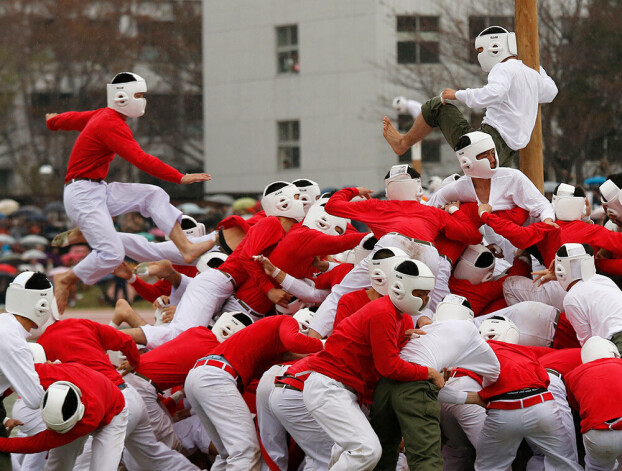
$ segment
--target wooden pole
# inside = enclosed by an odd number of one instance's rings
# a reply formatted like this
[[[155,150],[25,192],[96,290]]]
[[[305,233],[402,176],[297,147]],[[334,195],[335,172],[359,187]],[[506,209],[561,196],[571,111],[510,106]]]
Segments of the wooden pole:
[[[539,72],[539,44],[538,27],[537,0],[515,0],[515,29],[517,40],[519,58],[528,66]],[[525,148],[520,150],[520,169],[535,185],[543,193],[544,191],[542,136],[542,128],[540,107],[538,107],[537,119],[529,143]]]

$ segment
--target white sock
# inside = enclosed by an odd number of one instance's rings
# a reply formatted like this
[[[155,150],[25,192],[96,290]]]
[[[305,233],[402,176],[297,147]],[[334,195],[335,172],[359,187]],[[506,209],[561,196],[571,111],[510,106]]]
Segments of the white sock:
[[[116,329],[119,329],[119,325],[115,324],[112,320],[109,322],[109,326],[110,326]]]

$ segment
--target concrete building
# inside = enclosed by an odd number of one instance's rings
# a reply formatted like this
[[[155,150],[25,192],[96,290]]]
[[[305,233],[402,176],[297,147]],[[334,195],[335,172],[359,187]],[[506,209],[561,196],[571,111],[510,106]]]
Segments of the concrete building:
[[[382,137],[382,118],[386,114],[397,123],[399,115],[391,106],[392,97],[402,95],[422,102],[446,88],[468,85],[481,86],[486,77],[476,64],[467,76],[457,68],[449,81],[446,67],[439,64],[439,55],[451,53],[448,48],[459,47],[461,55],[469,61],[468,29],[488,26],[492,18],[475,14],[468,6],[474,2],[450,2],[455,6],[451,14],[466,21],[460,25],[449,24],[443,5],[423,0],[399,1],[362,0],[276,0],[221,2],[203,0],[204,131],[206,168],[215,178],[206,188],[207,192],[258,192],[270,181],[306,177],[317,181],[322,188],[362,185],[377,190],[383,190],[383,178],[389,168],[400,161]],[[425,139],[422,146],[424,184],[431,175],[444,176],[459,170],[453,151],[438,130]],[[459,46],[440,38],[452,27],[461,28],[464,37]],[[513,10],[501,17],[511,23]],[[411,124],[402,116],[402,128],[407,129]],[[401,160],[409,163],[412,155],[406,155]],[[416,73],[426,75],[415,80]]]

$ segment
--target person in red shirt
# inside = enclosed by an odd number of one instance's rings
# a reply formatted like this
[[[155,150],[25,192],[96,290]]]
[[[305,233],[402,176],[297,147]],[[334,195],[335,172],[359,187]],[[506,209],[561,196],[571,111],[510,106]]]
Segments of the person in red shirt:
[[[520,335],[515,326],[509,321],[501,319],[490,319],[480,325],[480,334],[486,339],[498,358],[501,368],[499,378],[492,384],[486,384],[478,393],[467,393],[467,403],[477,403],[487,408],[487,413],[477,450],[475,470],[505,469],[510,467],[523,438],[532,446],[537,447],[545,456],[545,461],[556,469],[581,470],[571,445],[567,439],[561,417],[551,394],[547,389],[549,382],[549,376],[530,347],[515,345]]]
[[[302,335],[298,322],[291,316],[281,315],[261,319],[233,335],[217,347],[205,353],[209,354],[197,361],[194,369],[190,371],[185,383],[186,395],[219,452],[220,465],[226,464],[227,469],[246,470],[258,469],[260,456],[258,439],[250,411],[240,392],[240,388],[245,388],[254,380],[259,379],[268,368],[282,359],[283,354],[290,352],[297,354],[308,354],[322,349],[322,341]]]
[[[154,465],[163,469],[197,470],[183,455],[156,440],[148,418],[145,405],[138,392],[126,383],[109,360],[106,350],[121,351],[133,366],[139,365],[140,357],[134,341],[120,330],[85,319],[67,319],[51,324],[39,338],[38,342],[43,348],[49,361],[59,360],[64,363],[75,362],[96,370],[111,380],[123,392],[128,410],[128,422],[125,439],[125,445],[132,461],[144,468]]]
[[[105,183],[110,163],[117,154],[142,170],[165,181],[184,184],[207,181],[211,176],[204,173],[182,175],[178,171],[143,151],[133,137],[126,120],[143,116],[147,104],[144,95],[147,89],[144,79],[134,73],[124,72],[116,75],[107,87],[109,107],[91,111],[80,112],[52,113],[46,114],[46,123],[50,130],[80,131],[69,159],[67,173],[65,177],[64,204],[69,218],[76,224],[91,247],[91,253],[70,270],[55,277],[55,293],[60,313],[64,312],[71,287],[79,281],[92,285],[123,262],[124,256],[123,246],[115,232],[112,216],[139,210],[144,217],[152,217],[157,226],[165,232],[177,246],[187,261],[191,261],[210,248],[202,244],[194,244],[187,239],[180,226],[181,212],[170,204],[168,195],[158,186],[132,183]]]
[[[381,449],[379,440],[357,402],[358,397],[364,396],[382,376],[399,381],[431,380],[440,388],[444,385],[443,378],[436,370],[406,362],[400,358],[399,353],[405,318],[418,313],[428,303],[429,293],[434,288],[434,276],[429,268],[419,260],[405,260],[396,266],[389,276],[389,295],[370,302],[357,312],[340,323],[336,331],[328,338],[324,350],[306,360],[303,367],[312,372],[305,382],[303,398],[308,411],[325,431],[344,451],[331,469],[336,470],[372,470],[380,459]],[[295,376],[299,372],[296,364],[287,372]]]
[[[41,415],[48,429],[28,438],[0,438],[0,451],[14,453],[35,453],[51,449],[46,466],[50,469],[72,469],[74,463],[89,435],[93,435],[91,469],[101,471],[116,471],[121,458],[128,419],[128,413],[122,391],[107,378],[100,373],[77,363],[65,364],[36,364],[35,368],[46,393],[42,402]]]
[[[171,323],[157,326],[146,325],[125,331],[138,343],[145,344],[149,348],[154,348],[172,339],[188,328],[200,325],[207,326],[213,317],[237,288],[250,279],[254,279],[268,297],[275,303],[279,302],[288,295],[282,290],[276,288],[253,257],[273,248],[297,222],[304,218],[303,204],[299,199],[298,188],[290,183],[280,181],[269,184],[264,191],[262,203],[268,215],[250,228],[247,234],[226,261],[216,269],[208,269],[192,279],[184,293]]]
[[[581,420],[581,431],[586,452],[585,461],[586,469],[605,470],[613,470],[617,458],[622,455],[622,400],[622,362],[618,349],[612,342],[600,337],[594,336],[587,340],[581,350],[582,363],[564,376],[568,393],[568,399],[572,407],[580,412]]]

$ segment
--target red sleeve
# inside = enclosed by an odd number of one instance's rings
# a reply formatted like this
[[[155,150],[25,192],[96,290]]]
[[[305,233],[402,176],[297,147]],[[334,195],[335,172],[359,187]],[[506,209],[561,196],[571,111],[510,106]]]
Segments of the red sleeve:
[[[356,312],[353,308],[351,300],[353,296],[349,296],[350,293],[348,293],[341,297],[338,302],[334,321],[333,326],[333,332],[339,323],[351,315]]]
[[[131,285],[142,298],[149,302],[153,303],[160,295],[171,295],[172,284],[169,281],[162,279],[153,284],[147,283],[138,277],[135,282]]]
[[[399,338],[398,339],[400,343],[399,344],[399,349],[401,350],[406,344],[409,340],[410,339],[405,338],[405,334],[407,330],[414,329],[415,327],[414,322],[411,315],[404,315],[403,317],[404,321],[402,330]]]
[[[140,356],[136,344],[133,339],[122,331],[106,325],[95,322],[90,322],[92,328],[96,330],[99,336],[102,347],[106,350],[120,351],[125,355],[132,366],[137,367],[140,361]]]
[[[400,334],[395,329],[395,323],[392,313],[383,312],[378,314],[370,319],[370,342],[375,368],[381,376],[400,381],[418,381],[427,380],[428,376],[428,368],[422,366],[407,362],[399,357],[399,350],[395,336]]]
[[[253,256],[262,254],[280,241],[285,234],[279,220],[275,218],[265,218],[259,222],[246,234],[241,256],[249,259]],[[259,263],[247,264],[247,268],[251,277],[263,293],[267,293],[275,287],[270,278],[264,273],[263,269]]]
[[[520,249],[525,249],[539,242],[551,231],[559,230],[554,227],[542,222],[531,224],[525,227],[520,226],[507,219],[502,218],[494,214],[483,212],[481,218],[481,220],[488,225],[498,234],[506,238],[515,246]]]
[[[370,199],[354,202],[349,201],[353,198],[359,195],[358,190],[353,187],[340,190],[333,194],[325,205],[325,211],[332,215],[352,219],[358,221],[365,222],[369,220],[370,216],[374,216],[376,212],[376,206],[379,201],[375,199]]]
[[[520,276],[531,277],[531,268],[530,264],[529,264],[517,257],[514,260],[513,264],[508,271],[506,276],[502,277],[503,281],[507,276]]]
[[[315,285],[317,289],[332,289],[332,287],[340,283],[343,279],[354,267],[354,265],[347,263],[340,263],[330,271],[318,274],[315,280]]]
[[[7,453],[23,453],[25,454],[42,452],[65,445],[79,438],[92,432],[94,429],[78,422],[75,427],[65,434],[61,434],[51,430],[47,429],[32,436],[19,438],[0,438],[0,451]]]
[[[323,349],[323,344],[319,339],[313,338],[300,333],[298,322],[292,317],[285,317],[279,327],[279,335],[280,339],[287,351],[300,354],[313,353]]]
[[[102,139],[112,151],[145,172],[153,176],[169,182],[180,183],[183,174],[174,168],[166,164],[156,157],[146,153],[139,145],[133,137],[129,128],[124,122],[123,125],[103,126],[97,131],[101,133]]]
[[[616,257],[622,257],[622,233],[611,231],[602,226],[595,224],[589,224],[585,223],[582,227],[586,234],[585,238],[581,240],[593,246],[604,248],[612,253]]]
[[[318,231],[316,231],[317,233],[303,248],[307,255],[314,256],[323,256],[337,254],[355,247],[367,233],[354,232],[346,232],[345,234],[336,236],[328,235]]]
[[[256,224],[265,218],[266,218],[265,210],[261,210],[248,219],[246,221],[249,226],[252,226]]]
[[[46,121],[47,128],[53,131],[61,130],[70,131],[81,131],[86,125],[91,118],[93,116],[101,110],[92,110],[94,111],[75,112],[74,111],[62,113]]]
[[[597,270],[601,271],[610,275],[615,275],[622,276],[622,259],[615,259],[595,258],[595,263]]]
[[[539,358],[550,353],[552,353],[556,351],[556,350],[551,348],[545,347],[533,346],[529,346],[531,347],[528,347],[537,358]]]
[[[440,220],[439,223],[439,229],[443,229],[446,237],[455,240],[464,242],[470,245],[479,244],[482,240],[482,236],[478,228],[470,219],[466,213],[459,209],[451,215],[441,209],[430,207],[429,209],[434,210]]]

